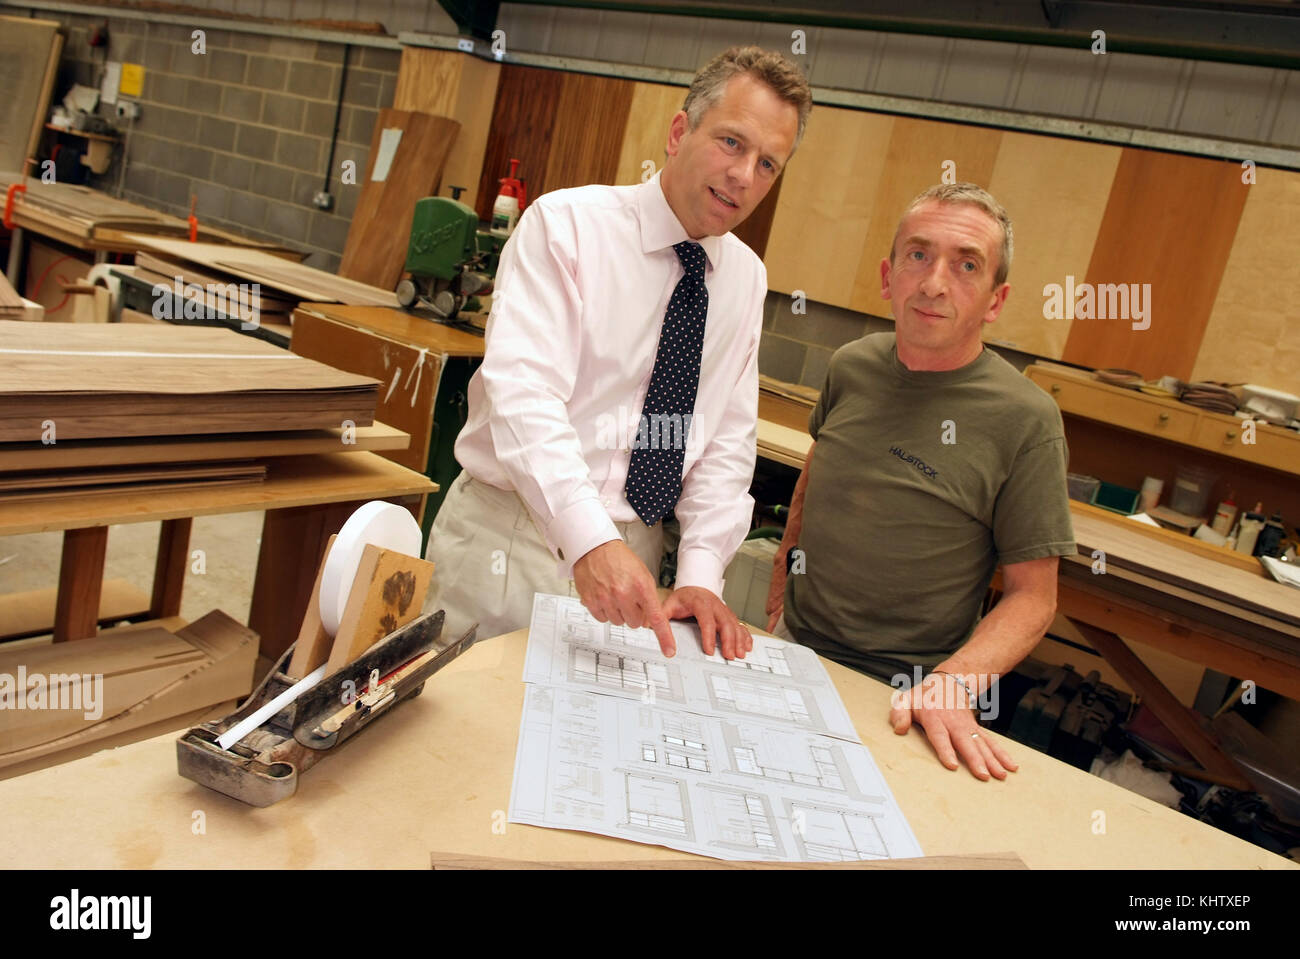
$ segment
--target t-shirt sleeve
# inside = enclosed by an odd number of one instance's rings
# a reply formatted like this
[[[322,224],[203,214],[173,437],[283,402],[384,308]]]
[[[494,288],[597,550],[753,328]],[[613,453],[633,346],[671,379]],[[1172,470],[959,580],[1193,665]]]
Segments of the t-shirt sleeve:
[[[820,430],[825,421],[826,415],[833,402],[833,382],[835,366],[833,355],[827,371],[826,379],[817,402],[810,414],[808,430],[812,438],[816,442]]]
[[[995,501],[993,534],[999,564],[1004,565],[1055,556],[1072,555],[1076,550],[1068,499],[1066,477],[1067,450],[1064,438],[1058,436],[1023,450],[1018,455],[1010,473]]]

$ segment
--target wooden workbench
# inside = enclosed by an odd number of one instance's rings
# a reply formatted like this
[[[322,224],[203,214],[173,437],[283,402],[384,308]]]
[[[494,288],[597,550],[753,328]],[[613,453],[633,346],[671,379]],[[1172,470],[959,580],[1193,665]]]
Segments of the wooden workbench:
[[[64,530],[63,556],[54,624],[56,642],[94,636],[100,616],[100,600],[108,527],[122,523],[163,521],[151,605],[145,614],[156,619],[179,613],[183,582],[189,563],[189,535],[194,516],[265,510],[265,517],[248,625],[260,635],[262,654],[276,658],[295,638],[314,583],[317,564],[327,541],[356,507],[371,499],[387,499],[409,508],[418,521],[422,515],[426,496],[438,489],[427,478],[369,451],[267,457],[267,479],[258,484],[154,493],[106,493],[32,503],[0,503],[0,535]]]
[[[606,861],[696,859],[684,853],[603,836],[505,823],[525,684],[521,683],[525,631],[481,642],[430,680],[421,696],[404,704],[305,774],[297,795],[266,809],[256,809],[179,777],[176,769],[176,732],[0,783],[0,816],[20,828],[0,830],[0,860],[41,868],[429,868],[431,852],[540,861]],[[891,687],[830,662],[825,662],[858,729],[928,856],[1014,852],[1030,867],[1213,868],[1295,868],[1293,863],[1014,742],[1007,744],[1021,769],[1006,782],[979,782],[963,769],[952,773],[939,765],[920,730],[899,738],[886,723]],[[196,810],[204,815],[205,833],[197,837],[191,830]]]

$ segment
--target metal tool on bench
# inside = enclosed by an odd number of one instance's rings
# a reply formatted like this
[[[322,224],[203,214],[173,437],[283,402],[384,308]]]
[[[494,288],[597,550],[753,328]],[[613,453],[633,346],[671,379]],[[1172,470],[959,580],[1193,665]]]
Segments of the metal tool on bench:
[[[295,793],[300,775],[397,704],[420,695],[428,678],[468,649],[475,641],[476,626],[449,641],[443,638],[444,612],[421,613],[434,565],[409,554],[419,550],[419,529],[406,511],[385,503],[368,503],[355,513],[337,536],[331,537],[298,638],[236,713],[190,729],[177,742],[178,772],[184,777],[254,806],[268,806]],[[406,552],[376,544],[393,541],[381,527],[396,523]]]
[[[499,255],[506,239],[479,229],[478,213],[456,199],[444,197],[426,197],[416,202],[405,268],[410,275],[397,283],[396,294],[400,305],[409,311],[444,323],[455,324],[460,311],[473,312],[479,309],[478,296],[490,294]],[[457,197],[463,188],[451,187]]]

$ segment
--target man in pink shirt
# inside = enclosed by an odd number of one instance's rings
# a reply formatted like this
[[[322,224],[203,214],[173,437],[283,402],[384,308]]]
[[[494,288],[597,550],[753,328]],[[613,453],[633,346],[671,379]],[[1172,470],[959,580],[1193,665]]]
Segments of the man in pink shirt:
[[[753,648],[749,633],[720,599],[723,571],[750,528],[757,411],[757,357],[767,282],[761,259],[731,233],[763,200],[795,150],[811,107],[811,93],[801,70],[781,55],[746,46],[721,53],[700,71],[668,130],[664,169],[645,184],[617,187],[596,185],[547,193],[526,209],[501,257],[482,366],[469,384],[469,416],[454,449],[464,471],[453,483],[431,531],[428,557],[437,564],[429,605],[447,609],[447,635],[455,636],[477,620],[482,638],[527,626],[535,592],[575,594],[601,622],[654,629],[665,656],[676,652],[669,619],[694,617],[700,625],[704,651],[737,658]],[[674,512],[681,526],[675,590],[661,603],[656,590],[662,548],[662,517]]]

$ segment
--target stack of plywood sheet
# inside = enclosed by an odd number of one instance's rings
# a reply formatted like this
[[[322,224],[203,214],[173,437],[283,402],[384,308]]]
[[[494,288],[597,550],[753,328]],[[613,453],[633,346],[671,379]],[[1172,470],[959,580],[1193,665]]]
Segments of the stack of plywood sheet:
[[[0,320],[0,499],[42,499],[119,491],[142,492],[260,482],[265,476],[264,456],[331,449],[384,448],[407,438],[373,423],[378,381],[341,371],[228,330],[173,326],[37,324]],[[355,443],[357,430],[367,431],[365,443]]]
[[[180,239],[189,236],[189,221],[127,201],[115,198],[87,186],[43,182],[39,177],[29,176],[24,180],[21,173],[11,169],[0,173],[0,192],[6,191],[11,184],[23,180],[27,189],[15,201],[14,214],[16,223],[80,248],[123,245],[118,242],[126,233],[155,235]],[[261,249],[283,258],[300,259],[302,255],[275,244],[265,244],[204,226],[200,208],[198,234],[201,241],[220,244],[236,244]]]

